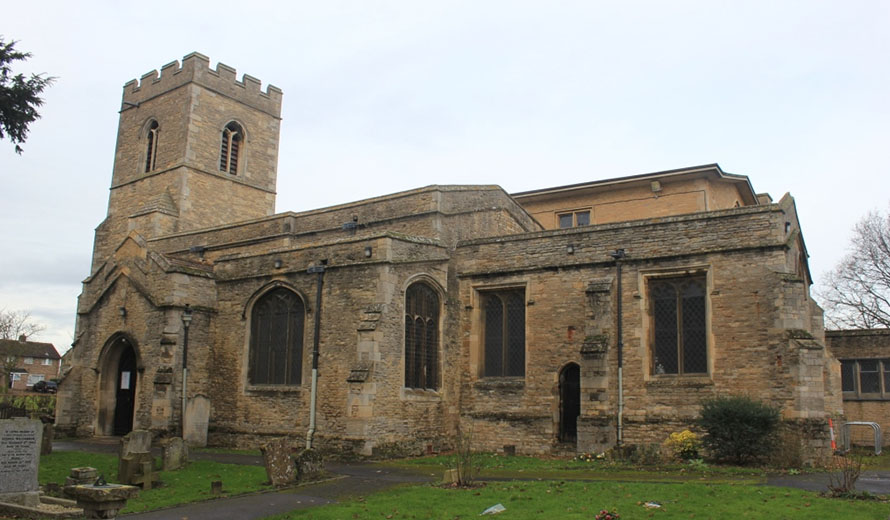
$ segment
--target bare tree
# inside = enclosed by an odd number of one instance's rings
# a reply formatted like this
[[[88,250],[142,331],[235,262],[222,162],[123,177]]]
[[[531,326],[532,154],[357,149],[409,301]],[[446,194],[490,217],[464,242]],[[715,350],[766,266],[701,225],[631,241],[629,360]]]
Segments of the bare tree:
[[[29,313],[25,311],[12,311],[0,310],[0,339],[13,339],[18,340],[23,336],[27,339],[40,333],[45,330],[44,326],[33,321]]]
[[[855,226],[850,252],[835,268],[824,283],[820,295],[825,306],[827,322],[832,326],[854,328],[890,328],[890,210],[886,215],[876,212],[870,212]]]

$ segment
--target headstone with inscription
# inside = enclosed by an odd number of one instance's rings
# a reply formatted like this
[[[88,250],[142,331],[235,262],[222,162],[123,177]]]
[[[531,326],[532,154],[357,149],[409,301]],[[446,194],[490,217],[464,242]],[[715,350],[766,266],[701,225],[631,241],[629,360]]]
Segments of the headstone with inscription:
[[[188,461],[188,447],[185,443],[182,438],[175,437],[165,439],[160,442],[162,453],[162,469],[165,471],[178,470],[185,466]]]
[[[41,421],[22,418],[0,420],[0,501],[25,505],[31,507],[35,507],[39,504],[38,481],[38,471],[43,425]]]
[[[203,447],[207,446],[207,438],[210,409],[210,399],[203,395],[198,395],[188,400],[186,408],[185,429],[183,437],[188,446]]]

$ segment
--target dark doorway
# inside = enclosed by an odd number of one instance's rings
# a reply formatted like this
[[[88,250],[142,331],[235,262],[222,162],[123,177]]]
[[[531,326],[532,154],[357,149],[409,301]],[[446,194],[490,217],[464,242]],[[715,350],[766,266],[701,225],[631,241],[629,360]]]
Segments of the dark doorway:
[[[137,374],[136,367],[136,357],[134,348],[128,342],[121,353],[117,371],[113,428],[113,435],[126,435],[132,430],[134,413],[136,381]]]
[[[570,363],[562,369],[559,378],[560,408],[559,438],[560,442],[573,443],[577,441],[577,430],[578,418],[580,415],[580,366],[574,363]]]

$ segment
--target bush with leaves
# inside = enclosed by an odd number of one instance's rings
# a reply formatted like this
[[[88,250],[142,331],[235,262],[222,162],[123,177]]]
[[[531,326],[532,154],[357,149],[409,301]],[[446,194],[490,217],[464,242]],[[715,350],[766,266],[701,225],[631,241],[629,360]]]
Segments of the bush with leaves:
[[[701,442],[697,435],[689,430],[685,430],[682,432],[677,432],[671,433],[669,437],[663,442],[664,446],[678,458],[682,460],[688,460],[697,459]]]
[[[774,441],[780,422],[780,414],[779,410],[757,400],[744,396],[724,396],[702,401],[702,408],[697,423],[706,433],[701,440],[714,459],[726,460],[739,464],[751,463],[769,454],[774,446]]]

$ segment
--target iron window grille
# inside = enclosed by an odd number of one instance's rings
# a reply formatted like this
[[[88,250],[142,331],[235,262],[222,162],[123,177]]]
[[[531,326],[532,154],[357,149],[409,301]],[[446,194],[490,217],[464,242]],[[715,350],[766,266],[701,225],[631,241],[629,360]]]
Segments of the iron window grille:
[[[845,398],[857,398],[890,399],[890,359],[850,359],[841,361],[842,392]]]
[[[649,280],[649,287],[653,330],[652,335],[653,353],[651,370],[653,374],[702,374],[708,372],[707,355],[706,310],[705,292],[706,282],[704,276],[693,277],[655,279]]]
[[[409,388],[428,389],[436,390],[439,386],[438,364],[439,324],[439,297],[435,290],[425,283],[418,282],[411,285],[406,292],[405,313],[405,386]]]
[[[482,294],[484,321],[484,363],[483,377],[525,377],[525,295],[523,289],[499,292],[490,292]]]
[[[297,385],[301,384],[305,311],[303,301],[295,294],[286,288],[276,288],[260,298],[254,306],[251,316],[251,332],[249,362],[249,384],[290,385]]]
[[[237,174],[241,148],[243,140],[244,134],[243,130],[239,124],[235,122],[229,122],[223,130],[222,135],[219,167],[220,171],[226,172],[232,174]]]

